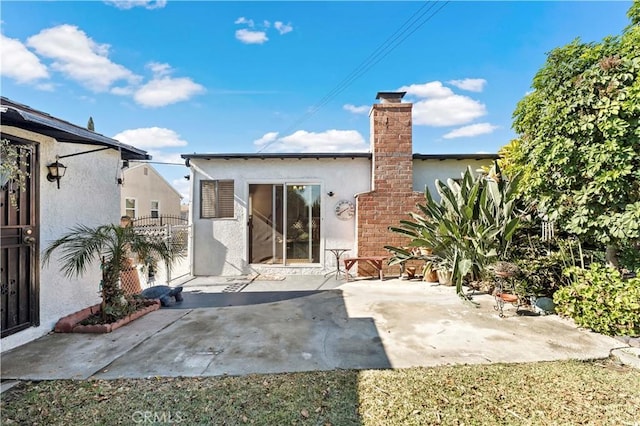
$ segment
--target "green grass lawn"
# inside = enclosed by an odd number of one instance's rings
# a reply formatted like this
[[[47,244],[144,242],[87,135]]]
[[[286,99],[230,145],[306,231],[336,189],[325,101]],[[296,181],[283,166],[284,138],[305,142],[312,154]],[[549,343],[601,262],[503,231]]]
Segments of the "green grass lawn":
[[[389,370],[337,371],[207,378],[157,378],[130,380],[55,381],[23,383],[2,394],[1,421],[2,425],[16,424],[63,425],[112,424],[259,425],[461,425],[571,425],[582,424],[605,425],[640,425],[640,371],[619,365],[611,360],[589,362],[566,361],[561,362],[451,366]]]

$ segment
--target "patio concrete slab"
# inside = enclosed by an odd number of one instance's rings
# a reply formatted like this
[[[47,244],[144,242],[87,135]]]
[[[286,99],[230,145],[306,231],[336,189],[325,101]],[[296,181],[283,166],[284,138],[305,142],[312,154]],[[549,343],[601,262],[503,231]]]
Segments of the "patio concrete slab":
[[[313,277],[291,279],[279,281],[253,281],[238,293],[216,294],[219,306],[189,309],[161,309],[107,335],[52,334],[2,355],[2,379],[131,378],[158,376],[213,376],[337,369],[397,368],[451,364],[545,361],[567,359],[595,359],[608,357],[612,349],[623,346],[620,341],[575,327],[572,322],[555,316],[520,316],[507,304],[504,318],[499,318],[490,295],[476,295],[473,300],[480,304],[477,308],[460,300],[453,289],[418,281],[384,280],[368,280],[344,283]],[[287,289],[291,297],[273,296],[282,288]]]
[[[62,333],[52,333],[2,354],[1,363],[1,376],[3,381],[7,379],[36,380],[75,379],[87,379],[113,361],[121,357],[184,315],[185,311],[158,310],[150,313],[110,333],[104,334]]]

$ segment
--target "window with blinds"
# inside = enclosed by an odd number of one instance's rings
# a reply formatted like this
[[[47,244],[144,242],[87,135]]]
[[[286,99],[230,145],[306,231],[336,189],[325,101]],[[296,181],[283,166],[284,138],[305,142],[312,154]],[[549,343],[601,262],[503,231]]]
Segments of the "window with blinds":
[[[200,218],[234,218],[234,180],[204,180],[200,182]]]

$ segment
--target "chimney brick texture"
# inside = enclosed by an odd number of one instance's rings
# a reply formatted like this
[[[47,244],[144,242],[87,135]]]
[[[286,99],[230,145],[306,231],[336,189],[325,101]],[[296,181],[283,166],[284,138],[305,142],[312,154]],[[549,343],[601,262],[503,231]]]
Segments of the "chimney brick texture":
[[[370,116],[371,128],[372,172],[372,191],[357,196],[357,242],[358,256],[390,256],[384,245],[407,246],[409,239],[388,230],[388,226],[398,226],[401,219],[409,219],[408,212],[418,211],[416,204],[424,202],[424,194],[413,190],[412,103],[382,103],[373,105]],[[358,265],[358,275],[375,275],[373,268],[364,263]],[[385,274],[393,274],[389,267],[385,267]]]

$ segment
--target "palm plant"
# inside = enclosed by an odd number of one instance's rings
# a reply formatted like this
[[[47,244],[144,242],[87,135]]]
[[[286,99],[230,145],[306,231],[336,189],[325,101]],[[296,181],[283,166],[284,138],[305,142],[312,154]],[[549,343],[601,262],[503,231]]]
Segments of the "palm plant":
[[[422,214],[410,213],[412,220],[402,220],[399,227],[390,227],[391,230],[411,238],[410,247],[431,247],[435,259],[439,258],[450,265],[457,293],[462,295],[462,282],[467,276],[477,280],[488,265],[504,257],[519,222],[518,214],[515,209],[515,179],[507,180],[502,178],[499,166],[496,161],[487,173],[475,176],[469,167],[458,182],[449,178],[447,184],[436,180],[436,186],[441,201],[436,201],[428,189],[425,192],[425,204],[418,204]],[[394,254],[389,264],[404,262],[415,257],[406,249],[389,246],[385,247]]]
[[[60,250],[61,271],[69,278],[78,277],[87,271],[88,267],[96,261],[100,262],[102,271],[101,292],[102,303],[101,310],[103,321],[106,321],[108,314],[115,317],[127,315],[129,305],[120,286],[120,276],[122,271],[130,267],[130,257],[134,255],[141,259],[151,258],[162,261],[170,268],[172,261],[180,255],[173,249],[171,244],[161,237],[139,233],[132,227],[124,227],[114,224],[108,224],[92,228],[84,225],[78,225],[58,239],[50,243],[43,256],[43,263],[48,264],[54,252]]]

